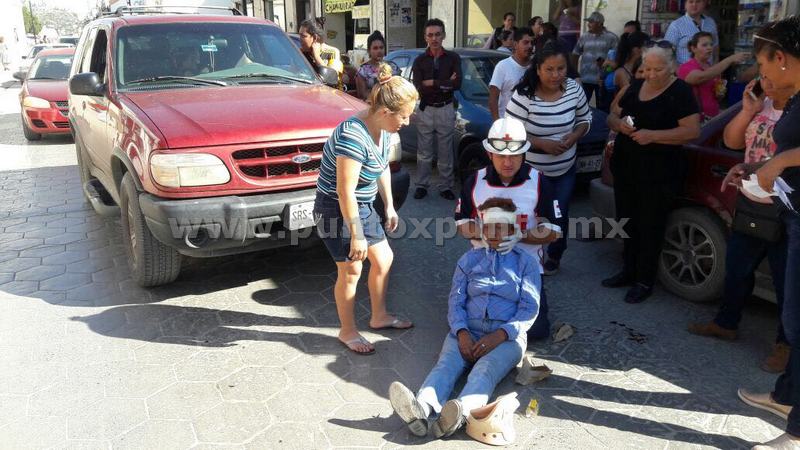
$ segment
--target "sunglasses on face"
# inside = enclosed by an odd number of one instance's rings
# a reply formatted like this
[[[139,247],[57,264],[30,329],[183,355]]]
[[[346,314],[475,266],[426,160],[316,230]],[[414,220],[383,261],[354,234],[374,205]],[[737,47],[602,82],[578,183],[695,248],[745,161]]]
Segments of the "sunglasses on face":
[[[499,151],[506,150],[515,151],[522,147],[525,143],[525,141],[519,141],[491,138],[487,140],[491,146],[495,149]]]

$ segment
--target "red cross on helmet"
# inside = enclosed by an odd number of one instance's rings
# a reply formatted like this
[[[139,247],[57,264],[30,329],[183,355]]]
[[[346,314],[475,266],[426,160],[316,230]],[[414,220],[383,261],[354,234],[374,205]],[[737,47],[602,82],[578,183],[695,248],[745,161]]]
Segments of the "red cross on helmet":
[[[488,136],[483,142],[484,149],[489,152],[502,155],[522,155],[530,148],[530,144],[527,140],[527,134],[524,125],[520,120],[510,117],[506,117],[495,121],[489,131]]]

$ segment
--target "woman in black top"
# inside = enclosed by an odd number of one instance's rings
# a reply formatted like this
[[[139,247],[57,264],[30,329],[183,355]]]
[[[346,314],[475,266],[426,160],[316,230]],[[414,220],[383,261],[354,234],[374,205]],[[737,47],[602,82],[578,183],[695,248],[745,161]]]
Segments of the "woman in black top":
[[[785,202],[781,201],[784,210],[781,216],[785,225],[788,252],[785,277],[784,304],[781,318],[787,339],[791,347],[789,362],[784,373],[777,379],[773,393],[754,393],[741,388],[738,393],[740,398],[749,405],[766,410],[787,419],[786,433],[767,443],[764,448],[800,448],[800,212],[800,129],[800,79],[800,17],[794,16],[772,23],[754,35],[754,51],[759,65],[762,78],[768,79],[778,88],[791,87],[796,92],[784,108],[784,113],[773,129],[773,138],[777,145],[775,156],[759,168],[737,166],[728,174],[727,181],[738,186],[754,169],[763,190],[772,191],[776,179],[780,176],[794,192],[788,195]]]
[[[700,135],[699,111],[690,86],[674,76],[676,65],[673,49],[661,47],[659,43],[644,51],[645,79],[636,81],[621,90],[614,102],[608,120],[609,127],[618,133],[611,162],[611,169],[614,176],[616,213],[621,220],[628,219],[624,229],[628,236],[624,241],[624,268],[619,274],[602,281],[605,287],[632,286],[624,298],[627,303],[638,303],[645,300],[652,292],[668,214],[673,201],[684,187],[686,165],[681,146]]]

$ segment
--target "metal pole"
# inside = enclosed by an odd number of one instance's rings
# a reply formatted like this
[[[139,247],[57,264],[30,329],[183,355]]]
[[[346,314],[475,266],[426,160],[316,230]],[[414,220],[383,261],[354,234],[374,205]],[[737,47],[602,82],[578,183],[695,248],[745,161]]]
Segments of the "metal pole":
[[[34,37],[35,44],[37,40],[36,35],[38,34],[36,30],[35,19],[31,2],[31,0],[28,0],[29,14],[31,22],[31,25]]]

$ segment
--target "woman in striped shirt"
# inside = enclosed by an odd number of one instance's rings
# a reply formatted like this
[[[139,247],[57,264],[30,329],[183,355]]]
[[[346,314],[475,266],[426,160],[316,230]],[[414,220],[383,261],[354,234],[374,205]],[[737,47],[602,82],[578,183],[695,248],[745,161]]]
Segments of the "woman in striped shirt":
[[[588,132],[591,121],[591,112],[583,89],[572,78],[567,78],[568,56],[554,41],[549,41],[534,56],[534,61],[513,94],[506,110],[507,115],[523,121],[532,146],[526,155],[526,160],[542,173],[541,184],[540,210],[548,220],[566,230],[568,225],[569,204],[575,184],[576,170],[575,166],[577,141]],[[544,266],[544,275],[553,275],[558,271],[560,260],[567,246],[566,235],[548,245]]]
[[[361,275],[363,261],[368,258],[371,266],[368,281],[372,310],[370,325],[371,329],[392,328],[410,328],[412,323],[389,315],[386,310],[385,300],[393,254],[389,246],[379,217],[372,204],[379,192],[385,206],[385,224],[390,233],[398,226],[398,217],[393,205],[390,175],[388,167],[389,133],[396,133],[402,126],[407,125],[418,97],[415,87],[402,77],[392,75],[392,68],[383,62],[379,67],[378,83],[373,87],[369,98],[370,108],[347,119],[336,128],[324,146],[314,210],[317,231],[337,265],[337,280],[333,291],[341,326],[338,339],[352,351],[359,354],[370,354],[375,352],[374,345],[360,335],[356,327],[354,312],[356,287]]]

